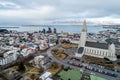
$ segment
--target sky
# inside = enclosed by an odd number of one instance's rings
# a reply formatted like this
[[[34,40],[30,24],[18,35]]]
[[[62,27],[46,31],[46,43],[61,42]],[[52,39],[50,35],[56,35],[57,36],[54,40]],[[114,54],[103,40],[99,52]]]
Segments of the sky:
[[[16,25],[33,24],[39,24],[51,21],[62,20],[76,20],[87,19],[95,22],[95,20],[102,21],[107,21],[120,23],[120,9],[119,11],[120,5],[120,0],[0,0],[0,25]]]

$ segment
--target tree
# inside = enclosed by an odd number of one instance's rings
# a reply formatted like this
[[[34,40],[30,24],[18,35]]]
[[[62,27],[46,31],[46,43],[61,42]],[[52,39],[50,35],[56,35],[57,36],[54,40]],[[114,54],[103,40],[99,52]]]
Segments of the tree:
[[[58,68],[58,64],[55,62],[54,61],[51,65],[52,68],[57,69]]]
[[[117,62],[118,65],[120,65],[120,62]]]
[[[120,55],[117,55],[117,58],[120,59]]]
[[[33,80],[35,79],[35,74],[33,74],[29,77]]]
[[[2,66],[0,64],[0,73],[2,70]]]
[[[108,58],[104,57],[104,58],[106,61],[110,61]]]
[[[56,40],[56,44],[59,44],[59,40]]]
[[[39,74],[42,74],[45,70],[45,69],[41,67],[39,71]]]
[[[25,71],[26,69],[24,64],[23,63],[22,61],[18,66],[18,71]]]
[[[70,78],[67,80],[72,80]]]

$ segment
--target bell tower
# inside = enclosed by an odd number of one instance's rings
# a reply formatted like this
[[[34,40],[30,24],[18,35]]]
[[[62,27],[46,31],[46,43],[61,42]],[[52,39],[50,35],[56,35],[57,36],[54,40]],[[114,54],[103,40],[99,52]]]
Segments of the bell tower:
[[[83,22],[82,30],[79,42],[77,52],[75,55],[77,57],[82,57],[84,53],[83,53],[86,41],[87,35],[87,30],[86,21]]]
[[[82,30],[80,38],[79,45],[78,47],[84,47],[85,46],[87,34],[87,30],[86,21],[83,22]]]

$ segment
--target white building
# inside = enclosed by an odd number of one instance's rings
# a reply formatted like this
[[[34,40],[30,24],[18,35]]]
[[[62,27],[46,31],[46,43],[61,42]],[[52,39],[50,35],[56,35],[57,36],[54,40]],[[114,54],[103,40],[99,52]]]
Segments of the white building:
[[[47,44],[46,40],[40,40],[40,42],[41,42],[39,46],[40,50],[44,50],[48,48],[48,42]]]
[[[34,59],[34,61],[35,67],[40,68],[41,68],[41,67],[45,69],[49,68],[49,67],[51,63],[50,61],[47,57],[40,55],[38,57],[37,55]]]
[[[42,74],[39,78],[43,80],[54,80],[50,78],[52,77],[52,74],[50,72],[46,72]]]
[[[48,38],[49,46],[55,46],[56,45],[57,37],[56,35],[49,35]]]
[[[17,53],[18,54],[20,53],[16,52],[18,51],[13,50],[9,51],[5,53],[4,54],[4,58],[9,57],[11,55],[12,55],[16,56],[15,59],[17,58]]]
[[[117,59],[115,53],[116,53],[115,49],[115,45],[113,44],[109,44],[105,43],[95,42],[87,41],[87,30],[86,21],[84,21],[83,26],[83,28],[81,33],[81,37],[79,43],[78,49],[76,54],[74,55],[77,57],[82,57],[83,55],[87,55],[96,57],[103,58],[105,57],[111,59],[109,60],[115,61]]]
[[[37,56],[34,58],[35,65],[39,67],[38,65],[41,64],[41,65],[45,63],[44,62],[43,60],[45,57],[41,55]]]
[[[22,49],[21,54],[24,56],[28,56],[29,54],[33,54],[35,52],[33,50],[29,48],[24,48],[26,49]]]
[[[7,55],[3,55],[6,57],[1,58],[0,61],[0,65],[4,65],[12,62],[13,61],[15,61],[17,59],[18,55],[17,53],[11,53],[13,54],[10,53],[5,54]]]

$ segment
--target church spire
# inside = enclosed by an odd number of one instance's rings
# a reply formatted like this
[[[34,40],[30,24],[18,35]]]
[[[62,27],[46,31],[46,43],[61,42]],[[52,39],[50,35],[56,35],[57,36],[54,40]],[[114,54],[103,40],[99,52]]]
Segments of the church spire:
[[[87,20],[84,20],[82,28],[82,32],[87,32],[86,21]]]

